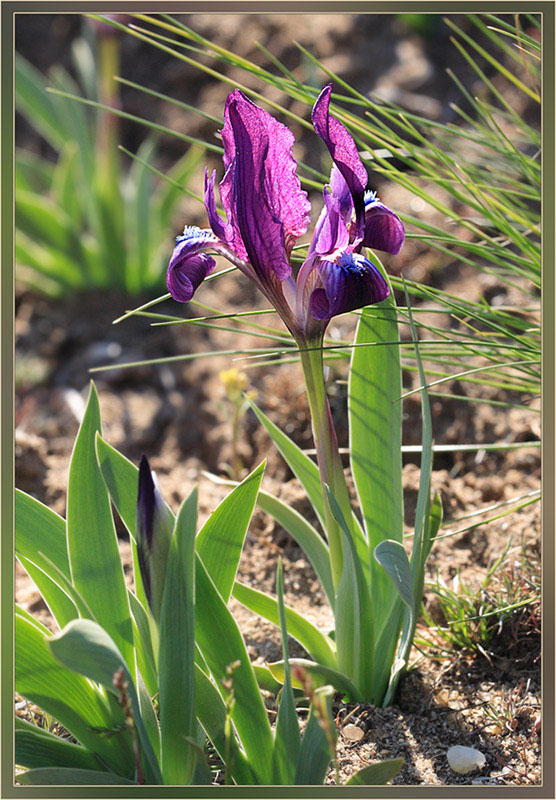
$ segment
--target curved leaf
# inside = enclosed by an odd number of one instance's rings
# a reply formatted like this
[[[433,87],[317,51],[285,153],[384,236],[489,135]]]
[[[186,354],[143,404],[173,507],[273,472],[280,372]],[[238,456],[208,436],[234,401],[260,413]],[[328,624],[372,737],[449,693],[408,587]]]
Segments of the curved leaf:
[[[127,684],[127,690],[134,722],[146,761],[147,774],[145,779],[150,783],[162,783],[159,767],[141,715],[138,697],[132,676],[122,655],[108,633],[97,623],[87,619],[73,620],[60,634],[48,640],[48,644],[54,656],[69,669],[103,685],[107,691],[117,696],[118,692],[113,683],[115,674],[122,671],[124,680]]]
[[[129,777],[133,775],[134,767],[132,748],[129,736],[118,729],[123,721],[123,714],[114,715],[104,699],[85,678],[61,665],[52,655],[45,636],[30,620],[16,613],[15,654],[15,690],[59,721],[82,745],[98,755],[112,768],[120,774]],[[112,736],[106,737],[101,731],[116,731]]]
[[[316,661],[332,668],[336,667],[335,647],[332,640],[290,607],[285,607],[286,620],[288,629],[288,634],[297,640]],[[280,625],[278,604],[275,599],[257,590],[236,581],[234,585],[233,595],[236,599],[250,610],[278,626]]]
[[[178,513],[167,562],[159,632],[159,690],[162,775],[166,784],[186,785],[191,782],[197,757],[188,739],[194,736],[196,730],[194,661],[195,655],[195,571],[194,559],[197,512],[197,493],[195,489],[184,502]]]
[[[402,454],[402,405],[399,399],[402,394],[400,348],[396,343],[399,338],[394,296],[392,292],[387,299],[373,306],[361,309],[354,344],[394,342],[377,346],[357,346],[353,348],[349,375],[348,400],[351,468],[363,515],[369,546],[370,582],[375,630],[380,629],[390,611],[395,595],[391,583],[372,557],[376,544],[385,539],[403,540]]]
[[[382,761],[365,767],[357,772],[347,781],[345,785],[386,785],[391,779],[395,777],[401,768],[404,762],[404,758],[396,758]]]
[[[211,514],[197,535],[196,550],[216,587],[225,602],[228,602],[234,582],[245,538],[255,505],[265,466],[263,462],[228,494]]]

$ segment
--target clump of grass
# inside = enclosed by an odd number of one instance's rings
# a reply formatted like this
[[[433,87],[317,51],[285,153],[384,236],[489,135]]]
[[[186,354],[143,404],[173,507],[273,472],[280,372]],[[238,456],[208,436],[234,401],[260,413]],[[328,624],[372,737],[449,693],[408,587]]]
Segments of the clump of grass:
[[[426,628],[421,628],[421,635],[415,643],[430,656],[444,656],[456,650],[482,655],[491,663],[506,658],[533,663],[540,657],[540,558],[529,554],[521,547],[518,560],[512,554],[509,541],[502,554],[490,567],[480,583],[461,579],[459,571],[450,585],[437,574],[436,580],[426,587],[438,604],[440,619],[433,619],[433,614],[424,607],[422,613]]]

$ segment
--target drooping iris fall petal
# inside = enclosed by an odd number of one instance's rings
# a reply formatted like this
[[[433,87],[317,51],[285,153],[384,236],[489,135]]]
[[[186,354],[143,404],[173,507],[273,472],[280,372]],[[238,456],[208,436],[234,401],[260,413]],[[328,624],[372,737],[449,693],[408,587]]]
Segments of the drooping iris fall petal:
[[[389,288],[385,280],[375,265],[360,254],[344,253],[333,261],[322,259],[316,267],[325,288],[315,288],[310,297],[310,310],[313,317],[318,320],[327,320],[336,315],[382,301],[389,295]]]
[[[188,302],[193,296],[194,292],[215,266],[215,260],[202,251],[217,241],[211,232],[193,226],[189,226],[184,229],[183,235],[177,237],[175,247],[168,266],[167,277],[168,290],[174,299],[180,302]]]
[[[365,204],[365,221],[362,245],[374,249],[382,250],[395,255],[399,253],[405,241],[405,230],[403,224],[397,215],[377,199]]]

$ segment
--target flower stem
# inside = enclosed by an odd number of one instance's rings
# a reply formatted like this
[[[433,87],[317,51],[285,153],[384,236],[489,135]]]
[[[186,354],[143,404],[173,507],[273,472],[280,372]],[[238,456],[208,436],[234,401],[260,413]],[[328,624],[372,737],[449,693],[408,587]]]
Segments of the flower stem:
[[[330,551],[331,570],[335,589],[337,589],[342,572],[343,556],[342,534],[340,526],[333,514],[328,501],[325,486],[327,485],[337,501],[350,530],[352,525],[352,515],[350,499],[339,452],[337,438],[326,393],[323,368],[323,354],[318,342],[299,343],[301,362],[305,379],[320,477],[323,493],[326,529]]]

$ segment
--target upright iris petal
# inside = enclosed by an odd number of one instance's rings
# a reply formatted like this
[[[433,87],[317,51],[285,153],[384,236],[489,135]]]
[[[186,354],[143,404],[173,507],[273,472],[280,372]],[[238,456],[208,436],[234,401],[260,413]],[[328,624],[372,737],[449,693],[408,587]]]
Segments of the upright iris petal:
[[[295,172],[297,165],[292,155],[293,133],[264,110],[259,108],[237,90],[228,96],[223,130],[225,175],[220,187],[221,200],[232,232],[227,241],[240,257],[248,260],[261,278],[271,269],[280,281],[291,275],[289,253],[296,239],[305,233],[309,222],[310,204]]]
[[[316,132],[324,141],[334,161],[336,166],[347,185],[351,194],[355,211],[356,233],[357,238],[361,236],[363,227],[364,203],[364,193],[368,179],[366,170],[362,163],[354,141],[344,125],[329,114],[329,106],[332,87],[330,83],[321,92],[315,104],[312,114],[313,125]]]

